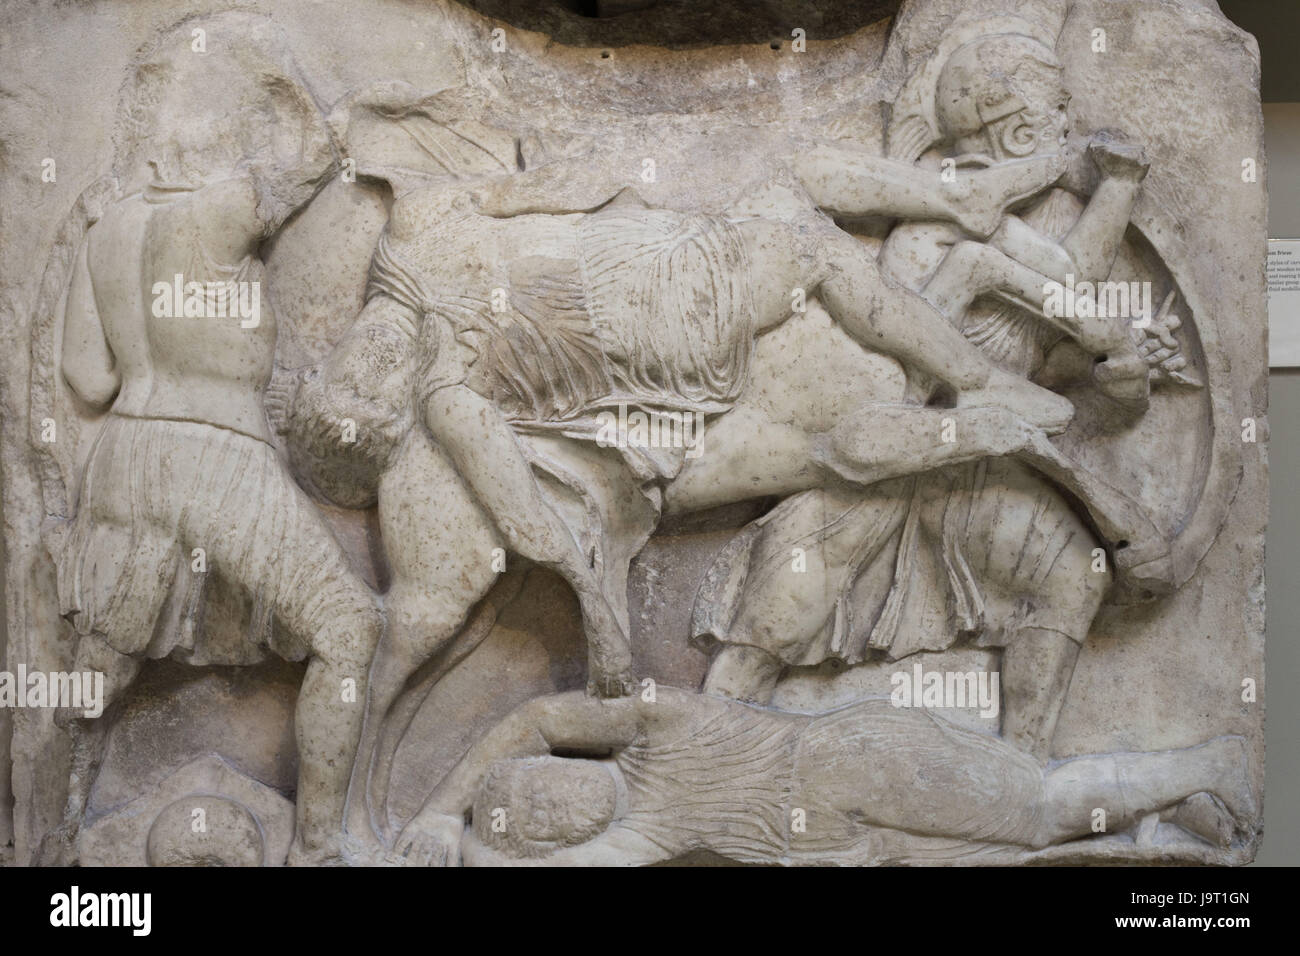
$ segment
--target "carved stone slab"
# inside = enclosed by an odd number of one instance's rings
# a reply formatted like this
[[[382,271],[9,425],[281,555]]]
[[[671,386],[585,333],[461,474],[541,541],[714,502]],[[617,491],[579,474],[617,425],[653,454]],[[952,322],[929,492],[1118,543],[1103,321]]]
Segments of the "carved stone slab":
[[[683,860],[794,864],[1248,863],[1261,839],[1266,474],[1265,195],[1257,45],[1204,0],[921,0],[787,4],[438,0],[331,7],[289,0],[230,10],[145,1],[79,8],[49,2],[7,8],[0,59],[0,428],[6,586],[0,660],[0,859],[19,865],[642,864]]]

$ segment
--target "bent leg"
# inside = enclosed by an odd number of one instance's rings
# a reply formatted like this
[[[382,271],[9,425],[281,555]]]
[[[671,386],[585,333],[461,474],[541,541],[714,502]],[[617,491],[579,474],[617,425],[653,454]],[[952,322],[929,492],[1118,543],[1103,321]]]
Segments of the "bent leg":
[[[992,246],[966,241],[954,245],[923,290],[924,298],[945,315],[961,316],[965,314],[976,299],[989,293],[1000,292],[1013,296],[1040,310],[1046,299],[1046,285],[1051,279],[1021,264]]]
[[[344,858],[345,807],[352,766],[365,715],[366,673],[384,627],[377,597],[356,572],[316,506],[291,479],[268,446],[250,443],[241,453],[241,465],[226,500],[200,497],[186,504],[182,528],[185,543],[202,542],[207,548],[211,569],[248,596],[254,607],[268,607],[277,626],[266,635],[271,649],[291,660],[310,658],[297,703],[295,728],[299,760],[296,828],[291,863],[336,861]]]
[[[813,645],[829,624],[842,594],[858,568],[875,558],[900,525],[910,501],[910,482],[884,483],[866,492],[850,488],[813,490],[786,500],[764,519],[750,554],[750,567],[739,598],[737,613],[726,633],[713,635],[721,645],[703,685],[706,693],[767,704],[781,672],[787,664],[817,663],[836,650],[817,651]]]
[[[358,624],[355,629],[327,628],[318,634],[300,691],[294,718],[299,757],[298,826],[295,848],[308,856],[319,853],[327,857],[335,853],[340,831],[347,828],[352,836],[364,839],[367,834],[345,827],[348,788],[365,718],[367,667],[383,626],[377,621]]]
[[[351,569],[343,552],[318,514],[305,499],[299,502],[276,556],[275,614],[281,625],[311,650],[294,717],[299,763],[294,862],[322,861],[342,855],[349,784],[366,717],[367,673],[385,627],[376,596]],[[350,834],[364,843],[369,835],[363,831]]]
[[[36,862],[41,866],[74,865],[77,861],[76,838],[88,807],[89,797],[103,760],[115,704],[119,702],[139,674],[141,662],[135,658],[119,653],[96,635],[85,635],[78,644],[73,671],[80,673],[90,672],[104,674],[104,687],[101,714],[95,718],[86,718],[81,709],[59,710],[55,716],[56,723],[65,728],[72,738],[71,766],[65,808],[61,824],[42,839]]]
[[[1073,405],[1062,397],[999,369],[931,304],[912,291],[884,276],[866,248],[847,235],[824,238],[821,242],[822,261],[830,268],[817,293],[830,315],[864,347],[883,352],[967,394],[964,405],[992,404],[1004,406],[1025,420],[1051,431],[1063,430],[1073,416]]]
[[[368,716],[365,735],[358,749],[357,770],[349,816],[375,821],[381,834],[386,828],[385,805],[389,770],[397,741],[384,744],[387,718],[411,674],[461,632],[472,607],[482,599],[498,578],[496,557],[506,544],[464,483],[450,460],[418,426],[409,434],[379,488],[380,521],[394,580],[385,598],[387,629],[370,671]],[[481,640],[490,627],[473,630]]]
[[[1039,315],[1041,321],[1056,327],[1093,355],[1122,347],[1127,340],[1127,331],[1113,319],[1099,315],[1061,313],[1048,309],[1049,286],[1056,284],[1054,280],[1017,262],[995,247],[966,241],[956,244],[949,252],[939,269],[926,285],[923,294],[927,300],[946,315],[964,315],[976,298],[989,293],[999,293],[1009,301]]]
[[[496,403],[460,383],[434,390],[423,404],[424,421],[438,441],[438,455],[444,455],[487,518],[515,552],[561,574],[573,588],[581,605],[589,651],[590,679],[593,685],[620,694],[630,677],[631,655],[628,637],[616,611],[603,590],[600,576],[576,541],[574,533],[548,499],[515,430]]]
[[[1113,580],[1107,567],[1094,565],[1095,538],[1069,501],[1039,475],[1014,459],[989,459],[967,470],[968,510],[960,545],[963,558],[983,594],[987,629],[980,643],[1002,647],[1001,674],[1002,738],[1043,762],[1048,759],[1057,722],[1083,642]]]

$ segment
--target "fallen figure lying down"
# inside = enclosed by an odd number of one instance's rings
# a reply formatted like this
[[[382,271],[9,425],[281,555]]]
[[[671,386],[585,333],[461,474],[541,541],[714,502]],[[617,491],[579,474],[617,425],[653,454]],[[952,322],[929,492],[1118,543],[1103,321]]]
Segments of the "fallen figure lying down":
[[[538,698],[518,708],[478,741],[439,785],[396,842],[396,861],[412,865],[472,865],[645,865],[704,849],[741,862],[792,865],[827,863],[862,865],[974,860],[1020,849],[1039,849],[1092,834],[1102,809],[1108,832],[1118,832],[1160,813],[1211,843],[1228,847],[1236,831],[1249,829],[1257,812],[1250,793],[1246,746],[1241,737],[1220,737],[1198,746],[1174,751],[1084,756],[1043,769],[1035,760],[997,738],[964,729],[924,709],[897,709],[886,699],[866,699],[821,715],[787,713],[661,686],[651,695],[602,700],[573,692]]]

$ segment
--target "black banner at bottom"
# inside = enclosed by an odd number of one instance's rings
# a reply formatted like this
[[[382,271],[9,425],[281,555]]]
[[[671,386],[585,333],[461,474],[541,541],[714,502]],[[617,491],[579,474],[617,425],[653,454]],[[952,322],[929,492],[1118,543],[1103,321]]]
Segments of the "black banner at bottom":
[[[32,935],[79,936],[79,945],[98,937],[117,946],[155,941],[217,943],[227,938],[259,945],[324,943],[332,947],[380,943],[405,934],[472,933],[489,928],[494,945],[510,939],[542,943],[568,921],[567,931],[683,939],[704,919],[733,946],[751,935],[770,946],[772,932],[827,932],[826,919],[863,922],[843,930],[874,946],[896,942],[911,947],[932,931],[950,943],[954,933],[971,932],[973,937],[1041,930],[1072,939],[1199,935],[1224,942],[1262,927],[1278,928],[1292,873],[1277,869],[1087,868],[884,868],[850,872],[840,869],[743,869],[699,866],[655,868],[617,873],[568,870],[540,878],[536,871],[457,872],[386,869],[106,870],[8,868],[0,871],[10,942]]]

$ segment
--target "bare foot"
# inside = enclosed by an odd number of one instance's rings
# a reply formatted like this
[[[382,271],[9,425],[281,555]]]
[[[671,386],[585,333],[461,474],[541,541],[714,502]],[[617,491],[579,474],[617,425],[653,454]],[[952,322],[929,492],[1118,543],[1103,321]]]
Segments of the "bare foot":
[[[80,863],[77,845],[79,826],[75,823],[64,822],[44,835],[41,841],[37,854],[36,865],[42,867],[65,866],[76,866]]]
[[[388,859],[389,865],[409,867],[452,867],[461,865],[460,845],[465,826],[464,819],[440,813],[428,812],[419,814],[405,826],[395,842],[393,850]]]
[[[1234,819],[1222,802],[1209,793],[1203,792],[1187,798],[1166,814],[1168,821],[1198,836],[1217,847],[1226,848],[1230,845],[1235,827]]]
[[[1215,756],[1215,765],[1218,772],[1218,784],[1209,790],[1222,801],[1241,829],[1248,830],[1255,824],[1259,811],[1252,791],[1249,755],[1245,739],[1239,736],[1225,736],[1211,741],[1205,745]]]

